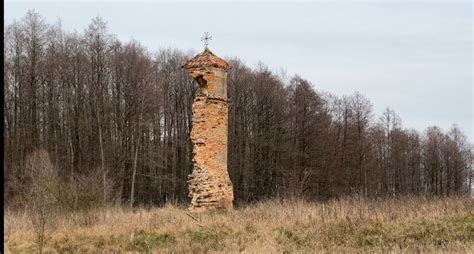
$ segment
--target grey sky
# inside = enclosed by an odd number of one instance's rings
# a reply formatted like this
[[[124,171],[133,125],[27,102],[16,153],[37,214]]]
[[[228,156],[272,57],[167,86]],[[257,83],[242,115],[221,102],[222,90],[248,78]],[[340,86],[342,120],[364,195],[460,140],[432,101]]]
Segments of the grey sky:
[[[5,2],[5,19],[8,23],[15,19],[20,19],[30,9],[35,9],[52,24],[61,16],[63,28],[83,32],[94,16],[100,15],[109,24],[109,31],[123,40],[135,39],[153,51],[167,46],[185,51],[192,50],[196,52],[202,50],[200,39],[204,31],[209,31],[213,37],[209,47],[221,57],[236,56],[252,67],[261,61],[276,71],[284,68],[289,75],[297,74],[311,81],[317,90],[339,95],[348,94],[358,91],[364,94],[371,100],[378,115],[387,107],[394,109],[401,117],[405,128],[412,127],[422,131],[428,126],[437,125],[447,130],[454,122],[468,135],[470,142],[474,140],[473,98],[472,33],[473,11],[471,1],[441,2],[420,1],[360,2],[349,1],[300,3],[215,3],[204,2],[172,3],[147,1],[137,2],[92,1],[74,2],[10,1]]]

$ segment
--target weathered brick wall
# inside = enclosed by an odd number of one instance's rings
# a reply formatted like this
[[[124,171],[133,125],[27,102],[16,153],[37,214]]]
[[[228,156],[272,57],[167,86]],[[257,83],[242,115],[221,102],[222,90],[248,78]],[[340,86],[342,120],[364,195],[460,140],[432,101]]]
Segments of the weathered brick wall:
[[[189,195],[191,198],[191,210],[198,211],[221,209],[232,209],[233,190],[227,169],[227,141],[228,119],[228,99],[222,97],[202,96],[197,96],[193,104],[193,126],[191,134],[191,138],[193,145],[193,157],[194,167],[193,172],[189,177]]]
[[[223,69],[212,67],[203,67],[199,68],[193,68],[188,70],[192,78],[198,82],[200,90],[198,92],[200,96],[206,95],[206,96],[227,98],[227,72]]]
[[[194,80],[198,82],[199,86],[198,92],[193,104],[193,127],[191,133],[191,138],[193,145],[193,162],[194,166],[192,174],[189,177],[189,195],[191,199],[190,209],[196,211],[203,211],[221,209],[232,209],[233,205],[233,188],[227,170],[227,151],[228,111],[229,101],[227,98],[227,72],[230,68],[230,65],[220,58],[215,55],[206,47],[204,51],[185,63],[183,66]]]

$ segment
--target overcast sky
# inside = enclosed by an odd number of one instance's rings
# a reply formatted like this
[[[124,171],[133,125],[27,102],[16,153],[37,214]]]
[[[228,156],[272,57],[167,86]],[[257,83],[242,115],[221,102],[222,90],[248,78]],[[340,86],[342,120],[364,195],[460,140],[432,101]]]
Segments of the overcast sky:
[[[274,70],[285,69],[288,75],[297,74],[311,81],[317,90],[342,95],[358,91],[366,95],[374,105],[375,113],[379,115],[386,107],[390,107],[400,115],[404,127],[422,130],[435,124],[446,130],[455,122],[468,136],[470,141],[474,141],[474,109],[472,35],[473,9],[471,1],[353,1],[281,3],[222,3],[197,1],[173,3],[154,1],[87,1],[77,2],[68,1],[56,2],[5,0],[5,21],[9,23],[22,18],[29,9],[35,9],[52,24],[61,18],[63,27],[67,30],[83,32],[93,17],[99,15],[108,23],[109,31],[125,41],[135,39],[153,51],[167,46],[185,51],[193,50],[197,52],[203,48],[200,38],[206,30],[214,37],[208,46],[220,57],[238,57],[251,67],[261,61]]]

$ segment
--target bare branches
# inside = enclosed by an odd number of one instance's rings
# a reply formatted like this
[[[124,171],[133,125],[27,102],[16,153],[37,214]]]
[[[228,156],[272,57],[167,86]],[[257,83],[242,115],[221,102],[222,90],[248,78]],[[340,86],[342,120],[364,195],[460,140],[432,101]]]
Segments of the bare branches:
[[[58,181],[68,184],[84,177],[95,183],[98,175],[102,203],[108,203],[112,197],[118,197],[119,202],[130,204],[163,204],[167,202],[187,202],[186,176],[191,172],[192,147],[189,136],[192,125],[190,108],[198,85],[190,82],[180,66],[188,56],[177,50],[165,49],[151,53],[137,41],[121,42],[108,31],[106,22],[99,17],[95,18],[83,33],[72,33],[62,30],[60,25],[48,25],[39,14],[30,11],[22,21],[6,25],[4,31],[5,131],[6,201],[19,204],[25,197],[24,189],[32,183],[28,171],[28,155],[41,148],[48,152],[51,164],[55,166]],[[243,202],[274,197],[293,196],[311,199],[324,199],[357,193],[368,197],[411,194],[426,195],[453,195],[468,193],[472,180],[472,148],[459,128],[455,126],[447,133],[436,127],[428,128],[424,134],[403,128],[400,116],[388,108],[379,119],[374,114],[370,101],[359,93],[341,97],[316,91],[318,84],[313,84],[299,76],[287,78],[277,74],[261,63],[253,70],[237,59],[231,59],[232,68],[228,76],[228,94],[232,102],[229,111],[229,127],[228,168],[233,183],[236,202]]]

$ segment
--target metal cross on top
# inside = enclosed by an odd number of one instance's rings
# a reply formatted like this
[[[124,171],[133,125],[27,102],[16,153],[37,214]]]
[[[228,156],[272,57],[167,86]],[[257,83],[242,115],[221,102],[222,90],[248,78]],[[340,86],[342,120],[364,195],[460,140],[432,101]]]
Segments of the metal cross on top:
[[[207,47],[210,39],[211,40],[212,40],[212,36],[210,36],[209,32],[205,32],[203,36],[202,38],[201,36],[201,41],[204,41],[205,48],[207,49]]]

